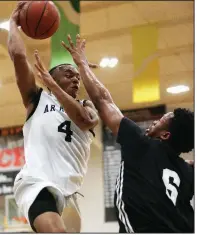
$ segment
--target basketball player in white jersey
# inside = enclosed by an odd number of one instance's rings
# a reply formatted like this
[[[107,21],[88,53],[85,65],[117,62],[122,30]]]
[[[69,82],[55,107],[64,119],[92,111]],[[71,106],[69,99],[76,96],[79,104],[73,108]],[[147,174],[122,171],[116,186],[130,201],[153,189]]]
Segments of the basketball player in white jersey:
[[[24,105],[27,111],[27,119],[23,127],[24,141],[25,164],[23,168],[17,176],[14,185],[14,193],[17,204],[35,232],[54,233],[66,232],[65,224],[61,217],[64,208],[71,204],[78,210],[76,199],[76,193],[80,188],[85,174],[87,170],[87,165],[90,151],[91,135],[90,131],[95,127],[98,122],[98,117],[90,101],[82,104],[76,100],[77,94],[80,84],[80,79],[79,72],[72,65],[64,64],[55,67],[49,73],[43,66],[40,60],[37,52],[35,53],[36,61],[36,67],[39,72],[39,76],[50,91],[47,92],[38,87],[35,82],[35,77],[32,68],[27,59],[26,54],[25,47],[18,30],[18,17],[20,10],[24,3],[20,2],[10,18],[10,27],[8,43],[8,50],[12,61],[14,65],[17,84],[21,94]]]

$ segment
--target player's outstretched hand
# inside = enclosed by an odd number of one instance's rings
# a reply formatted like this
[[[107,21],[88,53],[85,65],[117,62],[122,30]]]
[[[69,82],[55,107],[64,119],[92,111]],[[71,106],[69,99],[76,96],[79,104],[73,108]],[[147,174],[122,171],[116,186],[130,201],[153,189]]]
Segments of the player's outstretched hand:
[[[88,62],[86,57],[85,54],[85,47],[86,43],[85,39],[81,39],[80,35],[78,34],[77,33],[76,40],[76,44],[75,46],[72,40],[70,35],[67,36],[69,44],[69,46],[66,45],[64,41],[62,41],[62,46],[70,53],[73,58],[74,61],[77,66],[80,66],[82,64],[88,64],[90,68],[98,68],[98,65],[91,63]]]
[[[43,64],[43,63],[40,58],[38,51],[37,49],[34,54],[36,60],[35,65],[35,67],[38,72],[38,76],[42,83],[49,88],[55,83],[53,78],[51,76],[48,71]]]
[[[18,26],[19,24],[19,17],[20,11],[28,1],[20,1],[18,2],[16,7],[12,13],[10,19],[15,21]]]

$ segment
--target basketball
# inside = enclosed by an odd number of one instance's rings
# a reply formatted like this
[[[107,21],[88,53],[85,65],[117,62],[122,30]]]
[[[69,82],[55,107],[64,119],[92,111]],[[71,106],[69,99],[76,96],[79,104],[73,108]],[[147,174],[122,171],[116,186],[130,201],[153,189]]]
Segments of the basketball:
[[[26,3],[23,7],[20,12],[19,19],[19,24],[26,35],[34,39],[45,39],[51,37],[57,30],[59,26],[60,22],[60,15],[58,10],[54,3],[51,1],[31,1]]]

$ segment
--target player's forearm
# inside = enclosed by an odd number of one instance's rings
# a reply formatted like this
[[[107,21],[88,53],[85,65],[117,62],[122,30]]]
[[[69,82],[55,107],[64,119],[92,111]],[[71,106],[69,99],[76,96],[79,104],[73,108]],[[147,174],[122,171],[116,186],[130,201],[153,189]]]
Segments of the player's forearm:
[[[65,92],[55,83],[55,82],[48,86],[49,88],[56,97],[58,100],[62,105],[65,111],[72,120],[77,125],[82,129],[88,129],[86,128],[89,124],[93,123],[92,122],[91,118],[81,104],[78,102],[72,97]]]
[[[80,74],[86,90],[91,99],[95,106],[98,111],[103,107],[101,107],[103,102],[107,101],[106,102],[112,103],[113,101],[109,92],[105,86],[98,80],[93,72],[92,72],[87,63],[85,63],[78,66]]]
[[[16,58],[26,57],[26,51],[24,43],[20,35],[17,25],[15,21],[11,19],[10,22],[10,28],[8,40],[8,49],[10,56],[12,60]]]

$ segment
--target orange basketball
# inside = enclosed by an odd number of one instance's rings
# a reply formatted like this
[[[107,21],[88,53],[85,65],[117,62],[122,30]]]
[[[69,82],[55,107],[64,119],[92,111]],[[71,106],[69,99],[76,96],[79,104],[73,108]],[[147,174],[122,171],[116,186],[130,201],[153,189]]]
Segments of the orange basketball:
[[[57,30],[59,26],[60,22],[60,15],[58,10],[54,3],[51,1],[28,1],[23,7],[20,12],[19,19],[19,24],[26,35],[34,39],[45,39],[51,37]]]

